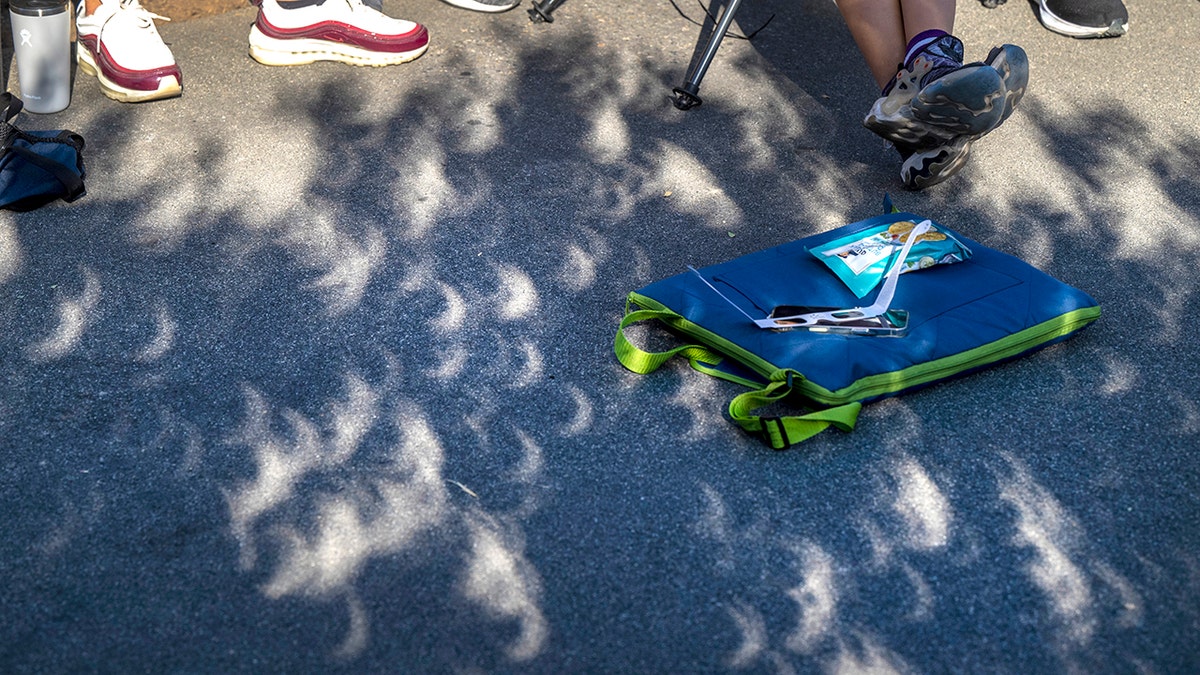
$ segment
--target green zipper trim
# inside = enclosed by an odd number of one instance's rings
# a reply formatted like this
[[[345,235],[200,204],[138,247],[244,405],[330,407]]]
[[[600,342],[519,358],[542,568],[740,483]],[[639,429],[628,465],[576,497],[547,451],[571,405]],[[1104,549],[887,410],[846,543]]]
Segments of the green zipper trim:
[[[773,373],[780,369],[757,355],[742,348],[735,343],[690,321],[656,300],[631,291],[628,296],[626,310],[627,315],[631,304],[641,308],[669,313],[670,317],[662,318],[663,322],[689,336],[700,340],[723,353],[736,359],[768,380]],[[755,387],[761,386],[758,382]]]
[[[862,400],[898,392],[909,388],[942,380],[962,372],[1012,358],[1044,343],[1072,334],[1099,318],[1101,314],[1101,307],[1095,306],[1071,311],[1003,338],[969,350],[933,361],[918,364],[902,370],[865,377],[845,388],[831,393],[833,400]]]
[[[838,405],[892,394],[917,386],[934,382],[962,372],[1014,357],[1039,345],[1075,332],[1099,318],[1102,310],[1096,306],[1071,311],[1003,338],[960,353],[900,370],[865,377],[840,390],[832,391],[815,384],[797,372],[791,385],[813,401],[829,405]],[[633,292],[628,295],[627,312],[629,304],[669,314],[661,319],[666,324],[738,360],[767,379],[782,369],[728,340],[688,320],[656,300]]]

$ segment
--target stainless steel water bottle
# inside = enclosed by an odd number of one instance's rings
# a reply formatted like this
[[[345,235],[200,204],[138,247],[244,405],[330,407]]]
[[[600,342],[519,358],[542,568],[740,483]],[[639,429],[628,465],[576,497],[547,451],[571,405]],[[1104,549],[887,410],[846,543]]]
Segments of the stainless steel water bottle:
[[[35,113],[51,113],[61,111],[69,105],[71,95],[72,13],[68,0],[10,0],[9,5],[13,42],[21,99],[24,103],[24,110]]]

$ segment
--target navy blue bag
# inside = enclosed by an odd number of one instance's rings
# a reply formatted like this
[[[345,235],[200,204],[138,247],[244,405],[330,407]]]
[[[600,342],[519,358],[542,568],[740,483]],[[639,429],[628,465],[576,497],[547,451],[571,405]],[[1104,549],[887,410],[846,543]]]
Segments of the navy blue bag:
[[[2,99],[5,109],[0,126],[0,208],[16,211],[30,211],[60,198],[68,203],[85,194],[83,179],[85,174],[82,153],[85,141],[80,135],[70,131],[22,131],[11,123],[23,106],[22,101],[5,92]]]
[[[1014,359],[1068,338],[1099,318],[1101,311],[1095,299],[1014,257],[986,247],[933,222],[936,227],[965,244],[974,253],[965,261],[901,275],[895,287],[895,307],[905,309],[907,332],[901,337],[880,337],[849,333],[763,330],[753,323],[779,306],[801,304],[850,309],[865,304],[810,249],[882,225],[920,222],[921,216],[893,211],[889,213],[698,270],[680,273],[630,293],[613,348],[623,366],[637,373],[650,373],[675,356],[685,357],[696,370],[751,388],[729,402],[729,418],[747,431],[760,436],[774,449],[784,449],[831,426],[846,431],[853,430],[862,403],[900,394]],[[623,333],[628,326],[643,321],[657,323],[682,336],[688,343],[664,352],[648,352],[633,345]],[[761,416],[754,411],[787,399],[808,411],[797,415]]]

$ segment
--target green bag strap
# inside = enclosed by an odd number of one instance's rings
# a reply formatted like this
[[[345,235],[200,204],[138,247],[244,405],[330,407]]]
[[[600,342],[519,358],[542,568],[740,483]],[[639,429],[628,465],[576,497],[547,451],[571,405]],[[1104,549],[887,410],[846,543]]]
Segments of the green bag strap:
[[[833,425],[843,431],[853,431],[861,407],[860,403],[854,402],[797,416],[765,417],[751,415],[754,410],[784,398],[792,392],[794,379],[803,376],[791,370],[779,370],[771,376],[769,384],[765,387],[744,393],[734,398],[728,406],[731,419],[748,432],[760,435],[773,449],[782,450],[808,439]],[[669,311],[643,309],[628,312],[620,323],[614,342],[614,351],[620,363],[632,372],[646,374],[653,372],[675,356],[685,356],[695,370],[743,385],[758,387],[757,383],[724,373],[711,367],[722,362],[722,355],[701,345],[684,345],[662,352],[648,352],[633,345],[624,334],[628,326],[641,321],[656,320],[667,322],[679,316]]]
[[[628,369],[639,374],[647,374],[656,370],[666,362],[678,355],[682,355],[689,360],[695,369],[712,374],[711,369],[704,368],[704,364],[717,365],[722,361],[722,356],[701,345],[683,345],[664,352],[647,352],[633,345],[625,335],[625,329],[631,324],[648,320],[666,320],[678,316],[669,311],[651,310],[636,310],[626,314],[619,325],[614,344],[614,351],[620,363]]]
[[[853,430],[862,403],[854,402],[797,416],[763,417],[751,414],[754,410],[785,398],[792,392],[794,378],[802,376],[794,371],[780,370],[771,376],[771,382],[765,388],[741,394],[729,403],[729,416],[746,431],[759,435],[774,449],[783,450],[814,436],[832,425],[845,432]]]

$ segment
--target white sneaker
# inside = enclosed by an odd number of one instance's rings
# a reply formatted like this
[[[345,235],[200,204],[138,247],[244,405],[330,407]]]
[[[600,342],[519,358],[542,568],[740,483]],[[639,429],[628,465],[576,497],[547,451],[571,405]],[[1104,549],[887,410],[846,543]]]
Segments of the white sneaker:
[[[507,11],[519,5],[521,0],[443,0],[449,4],[461,8],[479,12],[495,13]]]
[[[277,0],[254,0],[259,7],[257,18],[249,34],[250,56],[261,64],[281,66],[306,64],[324,60],[337,61],[352,65],[381,66],[403,63],[415,59],[424,53],[428,46],[428,33],[425,27],[414,22],[393,18],[365,5],[359,0],[325,0],[319,3],[287,2],[292,8],[285,9]]]
[[[76,20],[78,40],[77,58],[83,72],[97,77],[104,94],[112,99],[128,102],[140,102],[177,96],[182,93],[182,76],[171,51],[164,43],[155,26],[154,19],[170,20],[143,9],[137,0],[104,0],[91,16],[85,14],[84,4],[80,4]]]

